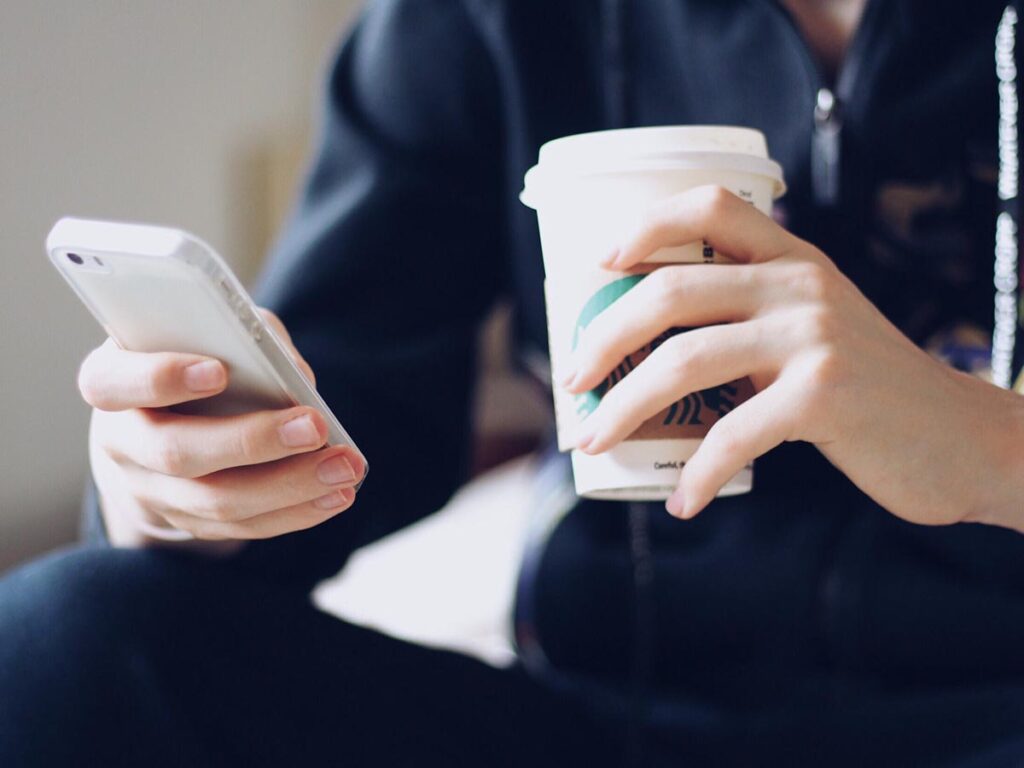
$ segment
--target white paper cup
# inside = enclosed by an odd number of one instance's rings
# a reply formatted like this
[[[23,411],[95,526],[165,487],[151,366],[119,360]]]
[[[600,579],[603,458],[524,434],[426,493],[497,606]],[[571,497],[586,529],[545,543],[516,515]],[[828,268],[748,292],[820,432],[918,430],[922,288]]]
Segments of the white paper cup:
[[[593,318],[645,276],[602,270],[597,263],[635,225],[649,205],[697,186],[720,185],[767,213],[785,190],[781,166],[769,159],[764,134],[753,129],[716,126],[684,126],[616,130],[569,136],[546,143],[540,150],[539,163],[527,172],[521,201],[537,211],[544,258],[549,340],[559,449],[570,450],[580,426],[610,387],[652,351],[652,344],[628,357],[597,389],[576,397],[557,384],[580,333]],[[571,451],[577,494],[597,499],[664,500],[674,490],[683,464],[689,460],[712,424],[753,393],[751,383],[745,379],[689,395],[649,420],[615,448],[596,456]],[[666,263],[719,263],[726,260],[701,241],[659,251],[646,261],[648,271]],[[746,467],[725,486],[719,495],[743,494],[752,488],[752,467]]]

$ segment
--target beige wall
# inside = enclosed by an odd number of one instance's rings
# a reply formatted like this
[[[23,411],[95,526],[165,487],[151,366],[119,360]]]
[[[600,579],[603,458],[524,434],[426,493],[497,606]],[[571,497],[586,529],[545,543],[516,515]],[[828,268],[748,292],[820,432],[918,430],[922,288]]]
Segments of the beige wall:
[[[355,5],[355,0],[2,0],[0,8],[0,280],[0,567],[72,535],[77,499],[86,473],[85,450],[87,411],[77,398],[74,381],[78,362],[103,336],[46,262],[41,244],[55,218],[69,214],[170,223],[196,231],[222,251],[243,274],[252,275],[270,226],[264,211],[269,191],[261,185],[261,163],[269,149],[300,144],[307,132],[324,56]]]

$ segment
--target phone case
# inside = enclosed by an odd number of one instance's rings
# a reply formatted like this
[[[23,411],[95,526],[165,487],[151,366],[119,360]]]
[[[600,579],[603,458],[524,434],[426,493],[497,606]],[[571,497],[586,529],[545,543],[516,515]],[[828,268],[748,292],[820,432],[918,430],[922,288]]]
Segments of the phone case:
[[[350,446],[366,459],[332,412],[295,363],[282,341],[263,319],[249,295],[228,266],[210,246],[184,231],[165,227],[68,218],[62,218],[52,229],[45,244],[50,260],[111,337],[124,349],[141,352],[180,352],[206,355],[223,361],[229,369],[229,387],[219,395],[176,407],[179,411],[196,414],[226,415],[302,404],[319,410],[327,421],[329,444]]]

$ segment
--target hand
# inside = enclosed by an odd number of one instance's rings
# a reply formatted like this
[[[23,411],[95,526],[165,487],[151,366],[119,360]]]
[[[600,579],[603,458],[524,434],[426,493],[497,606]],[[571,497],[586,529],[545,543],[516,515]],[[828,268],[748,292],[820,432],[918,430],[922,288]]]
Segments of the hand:
[[[574,394],[593,388],[627,355],[670,328],[701,326],[670,338],[606,394],[597,410],[585,421],[576,447],[592,455],[613,447],[647,419],[687,394],[749,376],[758,393],[713,425],[694,457],[684,465],[678,487],[666,504],[670,512],[685,519],[699,513],[740,468],[784,441],[811,441],[858,486],[892,513],[916,523],[937,524],[992,519],[994,511],[1020,506],[1023,443],[1014,444],[1024,433],[1023,399],[946,367],[921,350],[894,327],[816,247],[795,237],[753,207],[721,188],[704,186],[655,205],[636,232],[602,264],[617,271],[632,269],[659,248],[704,240],[737,263],[671,265],[658,268],[594,320],[584,333],[564,385]]]
[[[80,370],[79,385],[84,399],[94,407],[90,436],[90,457],[108,531],[114,545],[133,546],[161,540],[205,540],[236,541],[271,537],[315,526],[353,505],[356,484],[365,469],[356,453],[344,447],[324,447],[328,429],[322,416],[312,408],[301,407],[224,417],[179,415],[166,407],[215,395],[227,388],[228,372],[221,362],[195,355],[169,353],[147,354],[124,351],[109,340],[87,357]],[[268,311],[264,313],[283,339],[291,343],[282,323]],[[308,365],[291,349],[310,381],[314,380]]]

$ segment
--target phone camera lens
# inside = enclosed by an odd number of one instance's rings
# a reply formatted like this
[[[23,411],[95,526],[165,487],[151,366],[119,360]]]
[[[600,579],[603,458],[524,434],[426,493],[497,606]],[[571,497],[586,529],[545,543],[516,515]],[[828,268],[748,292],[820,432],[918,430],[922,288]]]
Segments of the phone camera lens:
[[[77,265],[81,265],[85,262],[82,257],[75,253],[68,253],[67,258],[72,262]]]

